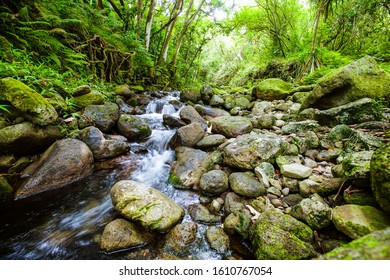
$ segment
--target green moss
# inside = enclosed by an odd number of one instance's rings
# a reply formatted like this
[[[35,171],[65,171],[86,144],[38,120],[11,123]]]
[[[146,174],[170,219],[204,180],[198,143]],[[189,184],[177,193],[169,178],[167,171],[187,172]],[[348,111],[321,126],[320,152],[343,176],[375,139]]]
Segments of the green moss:
[[[168,183],[175,187],[183,186],[183,183],[179,177],[172,173],[169,175],[168,182]]]
[[[85,107],[89,105],[100,105],[104,104],[105,100],[104,95],[100,93],[92,91],[92,92],[81,96],[75,97],[74,98],[74,102],[80,107]]]

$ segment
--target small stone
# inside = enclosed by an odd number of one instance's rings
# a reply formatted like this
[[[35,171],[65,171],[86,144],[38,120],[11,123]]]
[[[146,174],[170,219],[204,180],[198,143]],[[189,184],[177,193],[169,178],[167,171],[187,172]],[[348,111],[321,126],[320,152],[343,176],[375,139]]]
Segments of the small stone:
[[[220,253],[225,253],[229,250],[230,244],[229,238],[228,236],[221,227],[212,226],[207,229],[206,234],[207,241],[209,242],[211,248],[215,250]]]
[[[274,187],[271,187],[267,189],[267,193],[270,194],[276,195],[278,197],[282,196],[281,195],[281,191],[278,189]]]
[[[283,175],[291,178],[302,179],[308,178],[311,174],[312,173],[312,169],[303,165],[294,163],[290,164],[285,164],[281,166],[281,174],[283,174]]]
[[[290,190],[289,188],[283,188],[282,191],[281,191],[284,196],[287,196],[289,194]]]

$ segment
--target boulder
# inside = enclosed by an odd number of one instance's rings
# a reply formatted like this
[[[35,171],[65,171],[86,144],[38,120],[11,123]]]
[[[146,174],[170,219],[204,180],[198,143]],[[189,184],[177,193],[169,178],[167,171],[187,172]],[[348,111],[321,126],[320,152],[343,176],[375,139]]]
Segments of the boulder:
[[[260,117],[266,114],[270,113],[273,107],[272,103],[269,101],[256,101],[254,104],[252,111],[252,115]]]
[[[314,230],[322,229],[327,227],[330,225],[331,221],[332,210],[318,194],[310,195],[310,198],[306,198],[301,201],[297,204],[293,206],[291,210],[290,215],[299,220],[307,224]]]
[[[139,247],[143,246],[149,243],[153,240],[152,234],[142,231],[134,224],[126,220],[118,218],[106,225],[104,229],[103,233],[101,237],[100,246],[101,250],[108,252],[112,252]]]
[[[226,111],[222,109],[215,108],[207,106],[196,104],[194,107],[199,114],[204,117],[208,117],[212,118],[224,116],[230,116],[230,114]]]
[[[72,91],[71,95],[74,97],[82,96],[83,95],[87,94],[91,92],[91,87],[88,85],[82,85],[80,86],[79,86]]]
[[[282,165],[280,171],[282,175],[290,178],[301,179],[305,179],[309,177],[312,173],[312,169],[301,164],[293,163],[289,164],[286,164]]]
[[[104,95],[96,91],[91,91],[93,92],[76,97],[74,97],[74,102],[80,107],[85,107],[89,105],[100,105],[104,104],[105,100]]]
[[[324,260],[390,260],[390,227],[380,230],[374,232],[354,240],[347,244],[339,247],[321,256],[319,259]]]
[[[205,121],[201,116],[195,109],[195,108],[189,105],[182,108],[179,113],[180,118],[187,124],[196,122],[201,124],[207,127],[206,119]]]
[[[95,126],[103,132],[107,132],[111,130],[114,126],[118,120],[120,115],[119,112],[119,106],[114,103],[108,103],[108,102],[102,105],[88,105],[84,110],[84,115],[87,120],[91,122],[91,125]]]
[[[122,96],[126,98],[129,98],[134,96],[134,92],[131,90],[127,84],[121,84],[123,85],[119,85],[114,88],[114,93],[117,95]]]
[[[315,86],[312,92],[302,103],[301,109],[305,109],[311,107],[322,109],[328,109],[346,104],[350,102],[358,100],[362,98],[370,98],[378,100],[382,98],[388,101],[390,100],[389,87],[390,89],[390,74],[380,68],[373,57],[366,56],[348,65],[338,69],[326,75],[319,80]]]
[[[336,165],[332,167],[332,172],[335,177],[342,177],[348,179],[368,179],[370,176],[370,164],[373,153],[373,151],[360,151],[362,152],[349,153],[344,156],[340,165]]]
[[[234,116],[224,116],[220,117],[216,117],[210,121],[212,128],[213,133],[218,133],[223,135],[229,138],[234,138],[240,135],[249,133],[252,129],[252,123],[250,119],[244,117]]]
[[[246,197],[257,197],[266,193],[266,187],[263,183],[263,182],[258,181],[252,173],[250,173],[234,172],[230,174],[229,179],[229,183],[232,190],[237,194]]]
[[[310,120],[305,120],[307,121],[293,122],[288,123],[282,127],[282,134],[292,134],[292,133],[296,134],[308,131],[315,131],[319,129],[321,127],[320,126],[316,121]]]
[[[193,220],[203,224],[217,224],[221,223],[221,216],[217,215],[213,213],[205,206],[201,204],[192,204],[188,206],[188,212],[191,217]]]
[[[334,208],[332,218],[333,223],[337,229],[347,235],[352,239],[356,239],[373,232],[377,230],[380,230],[390,226],[390,218],[386,214],[372,206],[364,206],[349,204],[340,206]]]
[[[21,186],[16,192],[15,199],[21,199],[47,191],[59,188],[80,180],[92,173],[94,160],[93,155],[91,151],[86,144],[79,140],[73,139],[64,139],[56,142],[47,149],[42,155],[39,160],[32,164],[22,172],[22,177],[27,177],[26,181]]]
[[[201,96],[201,100],[206,104],[210,104],[209,103],[211,99],[214,94],[213,88],[209,85],[205,84],[206,85],[203,85],[200,91]]]
[[[54,107],[43,97],[38,93],[23,83],[13,78],[4,78],[0,80],[0,101],[7,101],[11,103],[13,107],[14,107],[20,111],[26,119],[37,125],[42,126],[46,126],[54,123],[57,119],[58,115]]]
[[[222,96],[218,95],[213,95],[210,101],[210,106],[216,107],[223,106],[225,102],[225,101]]]
[[[163,114],[163,124],[168,126],[172,128],[178,128],[186,125],[186,123],[179,118],[175,116],[168,114]]]
[[[226,196],[224,205],[224,209],[227,216],[228,215],[236,211],[240,211],[241,212],[245,207],[245,205],[250,204],[250,201],[240,196],[233,192],[229,192]]]
[[[147,122],[147,121],[139,117],[127,114],[122,114],[119,119],[117,123],[117,127],[121,135],[125,136],[129,141],[140,140],[144,139],[148,137],[152,134],[152,129],[148,123]]]
[[[207,148],[221,145],[222,144],[226,141],[226,137],[224,135],[218,134],[214,134],[206,136],[196,144],[197,147],[202,148]]]
[[[110,192],[111,197],[115,210],[119,212],[122,216],[131,221],[139,222],[145,230],[155,230],[159,232],[166,232],[178,224],[184,215],[184,210],[171,199],[156,189],[139,182],[128,180],[124,180],[116,183],[112,188]]]
[[[88,127],[81,131],[79,136],[82,141],[88,145],[94,156],[94,159],[98,161],[115,157],[128,152],[131,149],[125,137],[117,135],[104,135],[98,128],[94,127]]]
[[[182,146],[175,148],[176,160],[173,164],[171,171],[170,177],[170,181],[176,188],[180,188],[189,189],[193,188],[197,189],[199,185],[200,181],[203,174],[211,169],[213,163],[209,156],[206,152],[200,150]]]
[[[224,221],[223,226],[224,230],[230,235],[238,234],[241,238],[246,239],[248,239],[250,226],[252,225],[251,216],[249,213],[247,213],[239,211],[234,211],[228,215]]]
[[[188,222],[180,224],[179,224],[174,227],[166,236],[166,239],[164,247],[170,250],[177,252],[182,252],[185,246],[189,245],[190,244],[196,240],[197,226],[198,225],[194,222]]]
[[[309,259],[316,256],[316,253],[313,246],[313,232],[310,227],[290,216],[276,211],[266,211],[259,214],[259,217],[251,228],[249,238],[254,249],[255,257],[259,260],[288,260]]]
[[[228,177],[226,173],[220,170],[212,170],[203,174],[200,180],[200,189],[203,195],[210,196],[214,196],[219,195],[228,190],[229,186],[229,184]]]
[[[38,153],[47,148],[57,140],[63,137],[60,128],[57,126],[49,126],[43,127],[37,126],[29,122],[24,122],[19,124],[8,126],[0,130],[0,153],[21,155],[34,154]]]
[[[374,196],[376,200],[380,206],[385,212],[390,213],[390,167],[389,169],[390,161],[390,144],[387,144],[377,150],[376,149],[371,158],[370,165],[370,172],[371,188]]]
[[[266,79],[262,81],[255,85],[252,91],[252,96],[257,99],[264,100],[272,101],[275,100],[286,99],[293,89],[291,84],[277,78],[269,78],[271,79]]]
[[[5,202],[11,199],[12,198],[13,190],[13,189],[6,178],[2,176],[0,176],[0,205]]]
[[[223,228],[214,226],[211,226],[207,228],[206,233],[206,238],[209,243],[211,248],[215,250],[219,253],[226,253],[229,249],[230,245],[230,241],[228,235],[224,232]]]
[[[378,121],[382,119],[382,113],[378,105],[373,99],[369,98],[365,98],[355,101],[351,102],[347,104],[325,110],[318,111],[315,116],[315,118],[321,125],[325,125],[331,127],[341,124],[357,124],[365,122],[374,121]]]
[[[194,122],[182,127],[178,128],[170,143],[172,147],[183,146],[192,147],[194,146],[205,136],[206,132],[201,124],[197,122]]]
[[[249,134],[239,136],[222,149],[225,164],[235,168],[247,170],[253,170],[257,166],[263,162],[274,163],[277,156],[283,153],[288,144],[284,139],[279,136],[272,134],[260,134],[252,132]]]
[[[191,102],[195,103],[201,100],[201,93],[199,89],[183,89],[180,93],[180,101],[185,102],[191,101]]]

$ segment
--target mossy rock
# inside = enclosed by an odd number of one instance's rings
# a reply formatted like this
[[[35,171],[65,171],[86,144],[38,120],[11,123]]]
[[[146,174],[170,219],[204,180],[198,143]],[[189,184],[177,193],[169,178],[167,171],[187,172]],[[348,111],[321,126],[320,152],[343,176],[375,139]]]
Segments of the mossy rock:
[[[148,123],[147,122],[147,121],[139,117],[127,114],[122,114],[119,118],[117,125],[118,128],[120,133],[128,139],[129,141],[134,140],[140,140],[144,139],[148,137],[152,134],[152,129]]]
[[[100,105],[104,104],[105,99],[103,94],[100,93],[96,91],[93,91],[89,93],[81,96],[75,97],[74,98],[75,103],[80,107],[85,107],[89,105]]]
[[[313,246],[313,232],[310,227],[290,216],[276,211],[266,211],[261,213],[255,224],[251,228],[249,237],[255,251],[255,255],[258,260],[286,260],[309,259],[315,257],[316,253]]]
[[[256,85],[255,85],[252,91],[252,96],[257,99],[273,101],[274,100],[286,99],[291,92],[293,88],[291,84],[277,78],[272,78],[261,81]]]
[[[390,260],[390,227],[384,228],[386,229],[376,231],[370,234],[366,235],[351,242],[335,249],[320,257],[319,259],[326,260]]]
[[[10,102],[12,106],[19,110],[23,115],[27,119],[36,124],[41,126],[45,126],[49,125],[53,123],[57,120],[58,116],[57,112],[53,106],[43,97],[38,93],[23,83],[15,79],[11,78],[4,78],[0,80],[0,100]]]
[[[145,88],[141,85],[129,85],[128,87],[130,90],[135,92],[136,93],[141,93],[145,91]]]
[[[370,166],[371,174],[370,172],[371,188],[373,193],[376,200],[380,206],[385,212],[390,213],[390,144],[387,144],[382,147],[376,150],[373,154],[371,159]]]
[[[199,89],[193,88],[185,88],[187,89],[183,89],[180,93],[180,101],[185,102],[191,101],[192,102],[197,103],[200,99],[201,101],[201,94]]]
[[[348,204],[349,205],[344,205],[334,208],[332,218],[333,223],[337,229],[347,235],[353,239],[356,239],[363,236],[371,233],[377,230],[380,230],[390,226],[390,218],[386,214],[374,207],[370,206],[362,206],[358,205]]]
[[[229,138],[234,138],[240,135],[246,134],[250,132],[253,128],[252,123],[250,119],[244,117],[234,116],[221,116],[223,117],[218,117],[211,120],[210,122],[212,126],[212,129],[213,133],[218,133],[223,135]]]
[[[390,99],[390,73],[387,72],[380,68],[373,57],[366,56],[348,65],[338,69],[322,77],[315,86],[311,94],[306,98],[302,104],[301,109],[305,109],[311,107],[322,109],[328,109],[340,106],[359,99],[368,97],[377,100],[383,99],[389,101]]]
[[[12,198],[13,189],[5,177],[0,176],[0,205],[5,202]]]

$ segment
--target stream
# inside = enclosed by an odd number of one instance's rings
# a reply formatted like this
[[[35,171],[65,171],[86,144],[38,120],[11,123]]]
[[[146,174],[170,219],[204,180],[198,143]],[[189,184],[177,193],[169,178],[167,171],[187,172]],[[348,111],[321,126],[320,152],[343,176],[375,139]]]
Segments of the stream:
[[[112,186],[118,181],[129,179],[144,183],[157,189],[172,199],[186,210],[188,205],[199,202],[199,194],[191,191],[179,190],[167,183],[172,162],[175,157],[174,151],[167,148],[167,143],[176,131],[165,127],[162,122],[163,114],[178,114],[173,105],[168,103],[172,100],[177,100],[179,95],[176,91],[162,98],[154,100],[147,106],[145,114],[139,116],[145,119],[151,126],[153,130],[152,135],[142,143],[130,143],[132,148],[146,148],[146,152],[141,154],[133,152],[121,157],[113,170],[96,170],[87,178],[64,188],[49,192],[38,196],[15,202],[9,207],[0,210],[0,259],[149,259],[161,258],[166,254],[170,254],[163,246],[163,238],[158,238],[153,243],[141,248],[128,250],[108,255],[100,251],[99,244],[99,239],[106,224],[118,217],[113,207],[109,193]],[[180,253],[175,253],[176,257],[184,259],[213,260],[226,258],[210,248],[205,237],[207,226],[198,224],[197,239]],[[182,222],[191,221],[191,217],[186,212]]]

